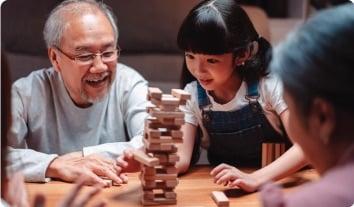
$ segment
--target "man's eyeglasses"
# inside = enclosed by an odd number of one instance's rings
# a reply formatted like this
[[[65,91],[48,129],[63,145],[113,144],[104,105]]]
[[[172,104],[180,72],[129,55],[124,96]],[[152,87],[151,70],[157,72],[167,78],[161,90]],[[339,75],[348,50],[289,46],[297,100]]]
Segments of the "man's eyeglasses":
[[[99,53],[91,53],[83,54],[75,56],[72,56],[62,51],[59,47],[55,47],[57,50],[68,58],[72,60],[79,65],[82,66],[92,65],[94,61],[94,59],[99,55],[103,63],[109,63],[115,61],[116,61],[120,54],[120,50],[121,51],[119,47],[118,48],[113,50],[109,50]]]

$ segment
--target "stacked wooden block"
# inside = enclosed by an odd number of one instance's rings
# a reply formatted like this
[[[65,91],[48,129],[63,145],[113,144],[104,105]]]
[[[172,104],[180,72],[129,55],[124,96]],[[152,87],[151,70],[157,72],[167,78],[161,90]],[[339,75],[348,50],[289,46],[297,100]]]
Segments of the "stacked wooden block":
[[[181,127],[184,123],[184,113],[178,109],[180,105],[185,105],[187,100],[190,99],[190,95],[184,91],[179,89],[172,89],[171,95],[163,94],[159,88],[149,88],[148,99],[152,104],[146,108],[150,116],[145,122],[144,143],[144,151],[136,151],[134,154],[134,158],[143,164],[142,171],[140,175],[140,179],[142,183],[143,191],[142,205],[176,204],[176,194],[173,189],[178,185],[177,172],[175,165],[179,158],[177,154],[177,148],[175,144],[183,142]]]
[[[284,143],[263,143],[262,146],[262,167],[264,167],[280,157],[286,150],[286,147]]]

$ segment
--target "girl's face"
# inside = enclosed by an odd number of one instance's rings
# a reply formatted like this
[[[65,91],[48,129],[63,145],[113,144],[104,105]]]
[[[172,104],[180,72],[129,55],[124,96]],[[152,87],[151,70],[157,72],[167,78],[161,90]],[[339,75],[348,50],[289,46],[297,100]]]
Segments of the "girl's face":
[[[214,90],[222,89],[228,81],[232,81],[235,74],[235,68],[236,64],[232,53],[228,53],[220,55],[208,55],[189,52],[185,52],[185,56],[187,68],[191,73],[198,81],[205,90],[213,91]]]

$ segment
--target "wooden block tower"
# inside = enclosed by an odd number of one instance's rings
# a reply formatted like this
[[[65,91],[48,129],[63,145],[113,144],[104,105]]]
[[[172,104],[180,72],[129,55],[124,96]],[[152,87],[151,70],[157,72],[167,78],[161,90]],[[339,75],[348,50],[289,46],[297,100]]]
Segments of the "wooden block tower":
[[[179,89],[172,89],[171,94],[162,94],[161,90],[157,88],[149,88],[148,95],[148,99],[152,104],[146,108],[150,115],[145,122],[144,139],[144,151],[138,151],[134,152],[134,159],[142,163],[142,170],[140,175],[140,179],[142,183],[143,192],[142,205],[176,204],[176,194],[173,189],[178,185],[177,172],[175,165],[179,158],[177,154],[177,148],[175,144],[183,142],[181,127],[184,123],[184,113],[178,109],[180,105],[185,105],[188,99],[190,99],[190,95],[184,91]]]

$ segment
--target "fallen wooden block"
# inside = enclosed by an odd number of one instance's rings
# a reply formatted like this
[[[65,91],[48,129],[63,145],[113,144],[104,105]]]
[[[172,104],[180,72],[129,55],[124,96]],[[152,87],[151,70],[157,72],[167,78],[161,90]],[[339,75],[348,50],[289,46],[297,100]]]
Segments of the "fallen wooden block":
[[[211,193],[212,198],[217,205],[219,207],[228,207],[229,205],[229,200],[223,192],[219,191],[212,191],[212,195]]]
[[[133,156],[135,160],[147,166],[151,167],[155,166],[159,164],[159,159],[154,157],[151,157],[146,154],[143,152],[139,150],[135,150],[134,152],[133,150]]]

